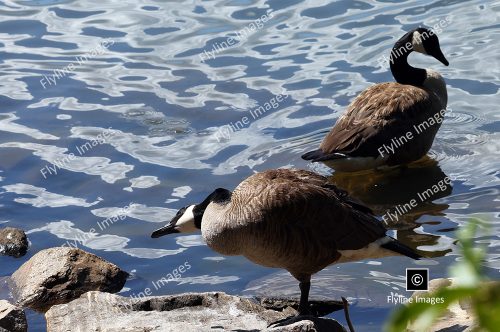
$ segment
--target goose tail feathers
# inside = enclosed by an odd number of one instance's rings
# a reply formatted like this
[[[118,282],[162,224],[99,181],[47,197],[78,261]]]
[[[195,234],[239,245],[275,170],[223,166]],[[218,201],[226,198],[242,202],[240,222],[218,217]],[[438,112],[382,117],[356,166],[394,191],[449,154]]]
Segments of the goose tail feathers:
[[[330,160],[346,158],[348,156],[347,155],[340,153],[328,153],[330,154],[324,153],[321,149],[317,149],[306,153],[301,156],[301,158],[305,160],[309,160],[313,162],[318,162]]]

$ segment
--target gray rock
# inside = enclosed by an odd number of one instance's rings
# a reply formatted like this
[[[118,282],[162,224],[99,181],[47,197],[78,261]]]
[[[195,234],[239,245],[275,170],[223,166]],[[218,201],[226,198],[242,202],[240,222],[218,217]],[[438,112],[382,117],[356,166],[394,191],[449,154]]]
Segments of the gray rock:
[[[40,251],[18,269],[12,276],[10,282],[14,297],[18,304],[43,312],[49,309],[52,305],[66,303],[89,291],[96,290],[107,292],[116,292],[122,289],[129,274],[121,270],[115,265],[106,261],[99,257],[79,249],[62,247],[58,247]]]
[[[203,331],[271,331],[276,332],[327,331],[332,332],[345,330],[332,328],[332,326],[341,326],[336,321],[329,319],[313,318],[309,320],[295,322],[291,321],[289,326],[267,329],[268,325],[273,322],[297,314],[295,310],[289,307],[279,311],[264,308],[254,300],[220,293],[190,293],[168,296],[148,297],[140,299],[132,299],[112,294],[100,292],[88,292],[70,303],[54,306],[46,312],[47,332],[75,331],[73,332],[102,331],[112,332],[117,331],[137,332],[168,331],[196,332]],[[319,323],[328,326],[318,328]]]
[[[0,229],[0,255],[6,255],[16,257],[20,257],[25,255],[27,251],[28,247],[28,242],[27,237],[24,231],[20,229],[9,227],[5,227],[7,228]]]
[[[23,310],[15,306],[4,300],[0,300],[0,332],[27,332],[27,322],[25,314]]]

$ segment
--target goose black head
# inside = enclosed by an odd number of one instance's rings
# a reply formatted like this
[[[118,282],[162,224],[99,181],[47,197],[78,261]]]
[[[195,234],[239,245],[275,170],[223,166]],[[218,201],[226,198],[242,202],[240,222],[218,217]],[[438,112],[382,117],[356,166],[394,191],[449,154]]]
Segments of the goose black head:
[[[409,37],[414,51],[427,55],[429,55],[433,57],[448,67],[449,63],[441,51],[439,41],[437,36],[432,30],[425,28],[420,28],[414,29]]]
[[[194,232],[202,228],[201,226],[203,215],[208,205],[212,202],[219,204],[223,204],[229,201],[232,193],[226,189],[218,188],[208,196],[201,204],[186,206],[180,209],[171,221],[165,226],[155,231],[151,235],[152,238],[157,238],[166,235],[176,233],[185,233]]]
[[[157,238],[166,235],[175,233],[188,232],[193,232],[197,230],[196,224],[194,212],[195,205],[192,205],[181,208],[170,222],[165,226],[153,232],[151,235],[152,238]],[[201,226],[201,220],[200,223]]]

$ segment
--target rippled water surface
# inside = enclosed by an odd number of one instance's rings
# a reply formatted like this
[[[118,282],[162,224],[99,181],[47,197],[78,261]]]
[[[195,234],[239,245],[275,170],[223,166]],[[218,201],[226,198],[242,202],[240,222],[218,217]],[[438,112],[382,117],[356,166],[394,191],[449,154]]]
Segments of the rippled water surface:
[[[23,259],[0,257],[0,277],[8,276],[35,253],[49,247],[72,244],[110,260],[133,274],[121,294],[134,297],[148,287],[157,295],[191,291],[224,291],[235,294],[299,295],[297,284],[286,272],[257,266],[240,257],[222,257],[205,246],[199,234],[154,240],[148,235],[182,206],[201,200],[216,187],[232,188],[254,172],[279,167],[308,168],[329,176],[333,172],[322,165],[312,165],[300,160],[300,154],[315,147],[356,94],[372,84],[392,80],[386,63],[380,60],[404,32],[419,25],[434,26],[447,18],[449,22],[438,31],[443,51],[450,62],[449,68],[419,54],[409,57],[413,65],[439,70],[447,81],[450,109],[433,145],[427,167],[413,167],[384,174],[357,176],[334,174],[331,180],[368,204],[381,215],[448,176],[453,183],[391,225],[395,236],[431,258],[421,263],[430,268],[431,278],[446,276],[448,266],[457,259],[454,231],[476,216],[492,226],[489,234],[478,236],[477,243],[488,245],[487,273],[497,278],[500,269],[499,160],[500,142],[499,91],[499,2],[489,1],[240,1],[69,1],[0,1],[0,189],[1,225],[26,229],[32,246]],[[351,298],[351,317],[358,331],[379,331],[393,305],[385,300],[391,291],[404,294],[404,268],[419,266],[406,258],[392,258],[333,266],[313,277],[312,297]],[[178,280],[156,290],[151,284],[185,263],[192,267]],[[32,331],[45,330],[44,316],[29,312],[29,321]],[[276,104],[261,115],[252,113],[259,105]],[[221,49],[231,36],[235,38],[230,49]],[[105,219],[126,215],[107,225]],[[344,322],[342,312],[331,316]]]

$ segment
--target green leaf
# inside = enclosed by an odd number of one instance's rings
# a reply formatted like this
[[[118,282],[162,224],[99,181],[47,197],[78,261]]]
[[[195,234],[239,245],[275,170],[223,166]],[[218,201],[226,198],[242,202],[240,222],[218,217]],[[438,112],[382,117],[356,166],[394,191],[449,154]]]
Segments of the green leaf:
[[[407,331],[410,326],[412,331],[429,331],[437,319],[445,314],[450,305],[459,301],[463,304],[470,305],[476,319],[479,331],[497,332],[500,325],[500,282],[489,282],[482,272],[484,260],[486,256],[486,246],[474,247],[474,240],[479,228],[488,228],[487,223],[478,219],[474,219],[456,231],[463,258],[450,267],[450,275],[454,277],[453,287],[447,287],[441,288],[432,293],[423,293],[420,298],[428,297],[443,298],[443,303],[429,303],[413,302],[395,309],[392,314],[385,329],[390,332]]]
[[[418,303],[414,302],[396,309],[389,321],[389,323],[386,329],[391,332],[399,332],[407,330],[408,324],[412,323],[415,331],[424,331],[430,328],[437,318],[444,314],[449,306],[453,303],[461,299],[469,297],[475,292],[476,288],[463,287],[457,288],[450,288],[442,288],[433,293],[420,296],[418,298],[430,297],[439,298],[443,298],[445,302],[432,304],[428,303]]]

